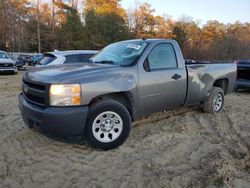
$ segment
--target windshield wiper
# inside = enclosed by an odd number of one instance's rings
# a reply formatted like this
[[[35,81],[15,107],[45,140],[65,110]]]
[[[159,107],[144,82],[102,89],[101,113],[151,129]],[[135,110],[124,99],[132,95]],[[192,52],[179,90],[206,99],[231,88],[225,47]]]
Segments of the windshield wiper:
[[[94,63],[107,64],[115,64],[114,61],[106,60],[102,60],[104,61],[95,61]]]

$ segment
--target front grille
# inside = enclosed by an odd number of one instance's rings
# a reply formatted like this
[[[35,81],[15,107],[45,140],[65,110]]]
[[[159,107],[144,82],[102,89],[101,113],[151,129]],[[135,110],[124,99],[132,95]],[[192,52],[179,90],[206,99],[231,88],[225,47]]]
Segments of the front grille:
[[[7,68],[15,66],[11,63],[0,63],[0,67]]]
[[[44,107],[48,105],[48,88],[49,86],[45,84],[37,83],[23,80],[23,93],[27,101],[35,105],[39,106]]]

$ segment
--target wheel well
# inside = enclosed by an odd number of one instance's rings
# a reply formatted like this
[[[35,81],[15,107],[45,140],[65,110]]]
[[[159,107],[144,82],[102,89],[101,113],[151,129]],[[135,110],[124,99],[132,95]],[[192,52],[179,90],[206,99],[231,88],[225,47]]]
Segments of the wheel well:
[[[216,80],[213,85],[214,86],[219,87],[223,89],[225,95],[227,93],[228,85],[228,79],[224,78],[222,79]]]
[[[117,101],[124,105],[128,110],[130,114],[132,119],[133,119],[134,106],[134,102],[133,95],[129,92],[115,92],[117,93],[112,93],[101,95],[96,97],[91,100],[88,106],[92,106],[94,104],[98,101],[108,99],[116,100]]]

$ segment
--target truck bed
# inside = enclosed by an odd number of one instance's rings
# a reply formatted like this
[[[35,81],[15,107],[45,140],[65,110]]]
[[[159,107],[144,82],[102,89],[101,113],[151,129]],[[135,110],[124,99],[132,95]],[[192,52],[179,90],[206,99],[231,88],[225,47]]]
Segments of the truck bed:
[[[236,69],[236,65],[233,63],[220,63],[216,62],[212,63],[204,62],[199,63],[197,62],[195,63],[186,63],[186,68],[188,77],[187,82],[187,93],[185,105],[194,104],[196,100],[196,102],[200,102],[204,101],[207,97],[210,91],[209,91],[212,87],[214,85],[222,80],[226,83],[224,87],[224,93],[227,94],[233,92],[236,78],[236,74],[235,73]],[[198,101],[197,99],[198,96]]]

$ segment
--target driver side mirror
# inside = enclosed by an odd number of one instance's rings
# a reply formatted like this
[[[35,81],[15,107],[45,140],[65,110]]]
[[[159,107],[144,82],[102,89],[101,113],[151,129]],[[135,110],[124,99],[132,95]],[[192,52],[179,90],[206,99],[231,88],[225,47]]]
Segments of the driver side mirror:
[[[143,66],[146,72],[150,72],[150,68],[148,59],[147,57],[143,65]]]

